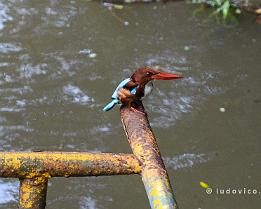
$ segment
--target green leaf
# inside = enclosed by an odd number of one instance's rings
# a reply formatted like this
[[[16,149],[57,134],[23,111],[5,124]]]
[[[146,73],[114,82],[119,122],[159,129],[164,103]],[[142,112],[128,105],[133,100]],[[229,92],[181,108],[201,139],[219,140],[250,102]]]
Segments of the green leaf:
[[[226,19],[228,15],[230,7],[230,2],[227,0],[227,2],[226,0],[222,6],[222,10],[223,18]]]

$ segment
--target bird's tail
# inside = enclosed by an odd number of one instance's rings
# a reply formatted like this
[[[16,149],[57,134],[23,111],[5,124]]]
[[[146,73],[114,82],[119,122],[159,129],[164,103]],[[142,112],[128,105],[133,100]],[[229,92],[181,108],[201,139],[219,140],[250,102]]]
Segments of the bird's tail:
[[[118,104],[118,100],[114,100],[116,99],[113,100],[109,103],[103,108],[103,111],[106,112],[110,110],[117,104]]]

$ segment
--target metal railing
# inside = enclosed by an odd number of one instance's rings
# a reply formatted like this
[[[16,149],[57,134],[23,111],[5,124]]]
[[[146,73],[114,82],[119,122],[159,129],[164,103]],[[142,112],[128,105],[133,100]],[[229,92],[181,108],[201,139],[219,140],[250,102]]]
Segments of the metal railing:
[[[19,201],[19,209],[44,209],[46,204],[47,184],[49,179],[53,177],[70,177],[89,176],[112,175],[121,175],[140,174],[152,209],[174,209],[178,208],[162,158],[143,106],[141,101],[137,108],[143,113],[132,111],[126,107],[121,107],[121,117],[124,129],[133,152],[133,154],[94,153],[74,152],[0,152],[0,177],[7,178],[19,178],[20,182]]]

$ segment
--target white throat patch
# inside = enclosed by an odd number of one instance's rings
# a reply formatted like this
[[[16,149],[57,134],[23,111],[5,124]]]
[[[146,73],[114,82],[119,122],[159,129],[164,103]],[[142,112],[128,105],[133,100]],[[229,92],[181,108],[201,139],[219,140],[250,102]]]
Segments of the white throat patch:
[[[144,97],[148,96],[152,91],[153,89],[153,82],[152,81],[148,83],[145,85],[144,93]]]

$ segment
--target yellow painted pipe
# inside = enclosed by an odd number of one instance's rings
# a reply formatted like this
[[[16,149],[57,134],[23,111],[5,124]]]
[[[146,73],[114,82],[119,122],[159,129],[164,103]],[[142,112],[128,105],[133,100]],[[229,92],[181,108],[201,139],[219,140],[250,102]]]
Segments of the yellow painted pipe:
[[[147,194],[152,209],[177,209],[178,207],[177,203],[174,196],[170,183],[169,178],[162,159],[153,133],[148,120],[142,103],[137,101],[136,108],[139,111],[134,111],[127,107],[123,106],[121,108],[121,117],[123,125],[131,147],[133,151],[137,158],[141,161],[142,165],[142,169],[141,174],[142,178]]]
[[[139,160],[132,154],[124,154],[102,153],[66,152],[0,152],[0,177],[28,178],[32,178],[40,176],[51,177],[59,177],[82,176],[116,175],[133,174],[138,174],[141,170],[141,166]]]
[[[19,209],[44,209],[46,204],[46,200],[47,186],[48,180],[49,179],[44,176],[41,176],[30,179],[20,179],[20,183],[19,200]]]

